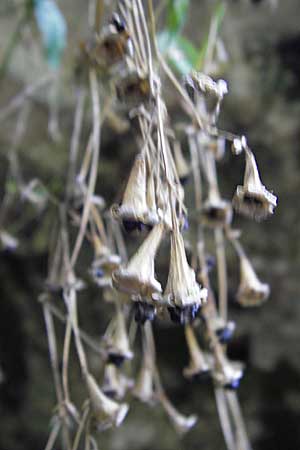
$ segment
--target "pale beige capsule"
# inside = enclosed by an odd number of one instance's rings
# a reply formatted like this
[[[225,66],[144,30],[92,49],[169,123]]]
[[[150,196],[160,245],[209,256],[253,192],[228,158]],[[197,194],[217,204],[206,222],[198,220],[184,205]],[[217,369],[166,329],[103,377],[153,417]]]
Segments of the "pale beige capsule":
[[[150,360],[151,359],[144,355],[142,365],[139,372],[134,389],[133,390],[133,395],[143,402],[149,404],[153,404],[155,399],[154,390],[153,369],[152,364]]]
[[[148,212],[148,208],[146,198],[146,164],[144,155],[139,154],[136,158],[132,168],[130,174],[124,194],[121,206],[113,205],[112,209],[112,213],[115,218],[119,220],[125,220],[144,221]]]
[[[147,184],[146,199],[148,209],[147,214],[147,223],[153,225],[158,223],[159,222],[159,218],[157,210],[156,198],[155,191],[155,185],[153,173],[151,172],[148,176]]]
[[[201,289],[199,285],[196,281],[195,273],[189,265],[187,259],[185,251],[183,238],[177,227],[171,234],[171,253],[168,278],[164,296],[169,304],[172,306],[177,306],[181,308],[194,304],[201,305],[203,301],[205,301],[207,297],[207,289]]]
[[[117,365],[121,364],[125,360],[132,359],[133,354],[130,348],[129,340],[126,328],[125,318],[120,306],[117,306],[116,318],[113,322],[112,330],[105,336],[106,344],[106,348],[108,356],[108,360],[113,363]]]
[[[270,289],[269,285],[260,281],[257,276],[249,260],[245,255],[240,255],[240,284],[238,289],[237,298],[238,303],[245,307],[258,306],[260,305],[268,299],[270,293]]]
[[[157,224],[152,230],[134,255],[130,260],[127,266],[119,269],[112,274],[113,285],[116,289],[129,294],[152,298],[152,294],[162,292],[161,284],[156,280],[155,275],[154,265],[156,253],[162,238],[164,230],[164,224]]]
[[[102,390],[106,396],[112,397],[118,400],[122,399],[125,395],[127,390],[132,386],[132,380],[129,379],[119,371],[119,369],[113,364],[110,363],[105,365],[104,372],[104,379],[102,387]]]
[[[201,212],[201,216],[203,223],[207,226],[212,228],[225,227],[231,223],[232,219],[232,207],[230,202],[225,200],[221,199],[219,195],[212,187],[209,191],[209,195],[208,199],[204,203]]]
[[[265,218],[274,212],[274,209],[277,205],[277,197],[266,189],[262,182],[261,182],[255,158],[250,149],[245,148],[246,164],[243,187],[238,185],[233,199],[233,206],[241,214],[260,220]]]
[[[243,376],[244,369],[244,365],[240,362],[236,361],[229,361],[224,354],[222,361],[218,360],[215,360],[214,367],[212,372],[212,376],[215,383],[219,386],[224,388],[233,389],[237,389],[239,385],[240,381]]]
[[[160,399],[163,408],[167,414],[171,422],[178,434],[182,435],[186,433],[193,427],[194,427],[198,419],[196,415],[186,416],[178,412],[176,409],[167,398],[166,396],[162,395]]]
[[[105,395],[101,390],[97,384],[93,376],[88,373],[86,377],[86,382],[93,413],[94,419],[96,421],[97,427],[100,431],[114,426],[119,427],[127,414],[129,408],[126,403],[119,404]]]
[[[188,347],[190,360],[189,364],[183,371],[184,376],[189,379],[209,373],[210,367],[206,358],[199,346],[193,330],[190,325],[186,325],[185,330],[186,341]]]

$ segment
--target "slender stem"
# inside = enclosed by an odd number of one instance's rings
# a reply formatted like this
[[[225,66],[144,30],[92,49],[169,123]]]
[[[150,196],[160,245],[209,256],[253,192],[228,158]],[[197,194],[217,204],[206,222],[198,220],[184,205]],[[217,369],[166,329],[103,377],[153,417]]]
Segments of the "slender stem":
[[[224,233],[222,229],[218,228],[215,231],[215,241],[217,258],[218,278],[218,282],[219,312],[220,316],[224,319],[225,323],[227,321],[228,305],[228,294],[227,271],[227,266],[225,250]]]
[[[83,120],[84,106],[86,94],[85,89],[80,88],[77,94],[77,98],[74,119],[73,133],[72,133],[70,149],[69,164],[67,180],[66,197],[70,198],[74,184],[75,177],[76,171],[76,163],[78,154],[80,139],[81,132]]]
[[[93,109],[93,153],[89,183],[86,195],[86,197],[80,227],[71,258],[70,264],[72,268],[75,266],[83,241],[86,229],[88,223],[92,196],[94,192],[96,184],[98,168],[98,164],[100,149],[100,106],[96,73],[92,68],[90,71],[90,81]]]
[[[226,391],[226,396],[229,407],[232,414],[233,419],[235,426],[236,432],[237,450],[251,450],[251,445],[248,438],[245,425],[243,418],[242,412],[239,404],[238,397],[236,392],[232,392]]]
[[[89,412],[89,408],[87,407],[84,411],[83,416],[81,420],[76,434],[72,448],[72,450],[77,450],[79,446],[80,440],[86,424],[86,422],[88,418]]]
[[[214,388],[215,395],[217,408],[221,426],[223,434],[226,444],[228,450],[237,450],[234,437],[232,430],[229,416],[227,408],[225,394],[223,389],[219,388]]]
[[[7,105],[0,110],[0,122],[6,119],[18,109],[22,105],[26,98],[31,96],[38,90],[54,80],[54,75],[52,72],[50,75],[48,74],[37,81],[25,87],[21,92],[11,99]]]
[[[46,445],[45,450],[52,450],[56,441],[58,435],[61,427],[61,424],[58,420],[57,422],[54,426],[50,434]]]

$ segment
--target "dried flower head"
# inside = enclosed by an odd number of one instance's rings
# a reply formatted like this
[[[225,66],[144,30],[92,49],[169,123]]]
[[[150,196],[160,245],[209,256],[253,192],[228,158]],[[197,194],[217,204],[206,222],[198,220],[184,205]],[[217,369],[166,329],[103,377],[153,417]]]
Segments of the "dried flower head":
[[[133,386],[132,380],[131,380],[121,373],[120,370],[113,364],[109,363],[105,365],[104,372],[104,379],[103,383],[102,388],[103,393],[109,397],[119,400],[125,396],[127,390]]]
[[[202,111],[205,114],[214,122],[218,116],[220,108],[221,101],[223,100],[224,95],[228,93],[228,89],[226,81],[221,79],[217,81],[215,81],[210,77],[202,73],[193,71],[191,74],[186,77],[184,81],[186,89],[193,99],[197,102],[198,106]],[[198,98],[200,93],[200,99]]]
[[[128,405],[124,403],[120,404],[111,399],[103,393],[97,384],[93,376],[88,373],[86,377],[86,382],[88,391],[93,413],[93,418],[95,422],[97,429],[101,431],[114,426],[119,427],[124,419],[129,409]]]
[[[225,227],[231,223],[232,219],[232,207],[230,202],[222,199],[220,197],[213,189],[210,189],[209,197],[204,203],[201,212],[201,216],[203,223],[207,226],[212,228],[221,227]]]
[[[245,149],[246,161],[246,166],[243,186],[237,186],[236,192],[233,199],[233,207],[240,213],[258,220],[265,219],[268,215],[273,214],[275,208],[277,204],[277,197],[267,190],[261,181],[254,155],[248,148]]]
[[[196,423],[198,419],[196,415],[185,416],[177,411],[165,395],[161,395],[160,400],[163,408],[167,414],[170,420],[178,434],[182,435],[189,431]]]
[[[242,363],[234,361],[230,361],[224,356],[221,361],[215,361],[214,368],[212,374],[213,379],[217,386],[224,387],[222,388],[233,390],[237,389],[243,376],[244,369],[244,365]]]
[[[168,303],[172,307],[176,307],[183,311],[186,308],[196,308],[198,310],[202,303],[207,297],[207,289],[201,289],[198,283],[196,282],[195,273],[188,264],[185,251],[183,238],[177,226],[171,235],[171,250],[169,271],[167,283],[164,296]]]
[[[208,378],[210,374],[210,367],[206,358],[199,346],[193,330],[190,325],[186,325],[185,330],[186,340],[189,352],[190,360],[189,364],[183,371],[184,376],[189,379],[199,380],[203,380]]]
[[[153,293],[161,293],[162,289],[160,283],[155,279],[154,262],[157,250],[160,244],[164,230],[164,224],[159,224],[154,227],[130,261],[127,266],[119,269],[112,274],[113,284],[117,290],[138,296],[151,299]]]
[[[270,293],[270,289],[269,285],[260,281],[257,276],[249,260],[245,255],[240,255],[240,284],[238,290],[237,296],[237,300],[239,304],[246,307],[255,306],[259,306],[268,299]]]
[[[119,100],[123,102],[127,107],[132,108],[140,106],[140,105],[149,101],[151,92],[149,80],[148,76],[140,74],[136,71],[131,71],[133,72],[129,72],[119,80],[116,86],[116,90]]]
[[[145,224],[152,226],[157,222],[157,218],[154,216],[153,211],[149,211],[146,192],[147,187],[146,168],[146,163],[144,155],[139,154],[136,158],[130,174],[126,188],[123,197],[121,206],[113,205],[112,210],[112,214],[117,220],[121,220],[126,231],[141,230]]]
[[[125,23],[117,14],[114,14],[111,22],[108,26],[104,27],[101,35],[95,33],[91,38],[81,45],[81,49],[84,57],[88,59],[90,65],[91,65],[102,71],[108,71],[111,67],[124,60],[126,54],[130,53],[131,46],[130,43],[130,36]]]
[[[116,365],[116,366],[120,366],[126,359],[132,359],[133,354],[130,348],[128,336],[126,328],[125,319],[124,315],[119,305],[117,308],[116,317],[113,321],[113,325],[109,331],[108,335],[105,336],[106,341],[107,357],[108,361]]]

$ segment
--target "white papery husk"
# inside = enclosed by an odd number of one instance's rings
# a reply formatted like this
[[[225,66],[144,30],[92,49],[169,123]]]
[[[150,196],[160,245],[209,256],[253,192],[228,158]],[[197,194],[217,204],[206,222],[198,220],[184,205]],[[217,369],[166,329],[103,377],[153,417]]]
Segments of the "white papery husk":
[[[172,306],[177,306],[181,308],[189,305],[196,304],[201,305],[203,301],[205,301],[207,297],[207,290],[204,288],[201,289],[199,285],[196,281],[195,272],[188,264],[185,251],[183,238],[177,227],[171,234],[171,252],[169,270],[167,284],[165,289],[164,296],[169,304]]]
[[[217,385],[221,387],[225,387],[229,385],[235,381],[239,381],[243,377],[244,369],[244,364],[240,362],[236,361],[230,361],[224,356],[222,363],[218,362],[215,362],[212,374],[213,379]]]
[[[198,95],[197,102],[197,106],[202,110],[203,114],[206,114],[214,122],[219,114],[221,101],[223,100],[224,95],[228,93],[227,83],[222,79],[215,81],[210,77],[204,73],[193,71],[186,79],[186,83],[195,90]]]
[[[108,355],[111,355],[125,359],[132,359],[133,353],[130,348],[129,340],[126,328],[125,319],[124,315],[119,305],[117,308],[116,317],[113,323],[113,327],[112,332],[105,336],[106,343],[106,347]]]
[[[222,199],[220,197],[215,191],[214,189],[211,189],[209,193],[209,197],[204,203],[201,216],[203,221],[206,226],[214,228],[219,227],[224,227],[230,224],[232,220],[232,207],[230,202]]]
[[[196,423],[198,419],[196,415],[186,416],[178,412],[168,399],[163,395],[160,399],[163,408],[167,414],[170,420],[178,434],[182,435],[189,431]]]
[[[257,276],[249,260],[246,256],[241,256],[240,261],[240,284],[238,289],[237,298],[238,303],[245,307],[259,306],[263,303],[268,299],[270,293],[270,289],[269,285],[260,281]]]
[[[87,373],[86,379],[86,383],[92,408],[94,419],[97,424],[97,428],[101,431],[114,426],[119,427],[124,419],[128,411],[129,407],[126,403],[120,404],[111,399],[103,393],[97,384],[93,376]]]
[[[121,373],[119,369],[112,363],[105,364],[104,373],[104,379],[102,387],[102,390],[107,396],[115,398],[120,401],[125,395],[127,390],[131,388],[133,384],[131,380]]]
[[[119,268],[121,264],[121,257],[116,254],[108,254],[110,255],[105,255],[93,261],[91,269],[91,273],[96,283],[99,287],[108,287],[112,285],[112,281],[111,276],[113,271]],[[99,269],[103,271],[103,276],[97,276],[97,270]]]
[[[262,183],[259,174],[255,158],[252,152],[248,148],[245,149],[246,163],[243,186],[237,186],[237,188],[233,200],[233,207],[241,214],[260,220],[265,218],[269,215],[273,214],[274,209],[277,205],[277,197],[266,189]]]
[[[201,374],[209,372],[210,367],[206,358],[199,346],[194,333],[191,327],[187,325],[186,330],[186,340],[189,352],[190,361],[189,364],[183,371],[184,376],[189,379]]]
[[[132,66],[128,71],[120,80],[119,78],[116,88],[118,98],[125,103],[127,108],[134,108],[140,106],[144,103],[146,103],[149,101],[151,93],[149,79],[148,75],[144,73],[140,70],[136,70],[136,68]]]
[[[123,198],[121,206],[113,205],[111,210],[114,217],[118,220],[131,220],[144,222],[148,213],[148,208],[146,198],[146,163],[144,155],[138,154],[132,167]]]
[[[121,33],[117,30],[114,24],[110,24],[103,28],[101,35],[95,34],[84,44],[83,49],[90,61],[90,63],[103,70],[109,70],[111,66],[121,62],[127,53],[130,53],[130,42],[129,35],[125,30]]]
[[[119,269],[112,274],[113,285],[118,290],[134,295],[151,298],[153,293],[161,293],[162,291],[161,285],[155,278],[154,262],[156,253],[162,238],[164,230],[164,225],[160,223],[155,226],[144,241],[143,243],[131,259],[126,267]]]
[[[147,223],[153,225],[159,223],[159,217],[157,211],[156,199],[155,190],[155,186],[153,173],[152,173],[148,175],[147,185],[146,200],[148,209],[147,214]]]
[[[145,355],[143,359],[142,365],[138,374],[136,382],[133,391],[133,395],[141,401],[148,404],[152,405],[155,401],[154,390],[153,369],[151,361]]]

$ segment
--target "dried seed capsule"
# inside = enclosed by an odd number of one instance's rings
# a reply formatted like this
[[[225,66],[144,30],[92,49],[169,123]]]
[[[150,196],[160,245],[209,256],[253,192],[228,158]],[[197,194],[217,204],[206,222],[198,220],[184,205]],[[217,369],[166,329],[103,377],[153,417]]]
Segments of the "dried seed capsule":
[[[202,381],[206,380],[210,378],[211,369],[205,356],[201,350],[196,339],[194,332],[190,325],[185,326],[185,332],[186,340],[188,347],[190,359],[189,365],[185,369],[184,367],[183,373],[186,378],[191,379],[195,381]]]
[[[256,219],[257,220],[265,219],[269,215],[274,213],[274,209],[277,205],[277,197],[267,190],[261,182],[255,158],[249,148],[245,149],[246,161],[246,166],[243,186],[237,186],[236,192],[233,199],[233,206],[239,213]]]
[[[245,255],[240,255],[240,284],[238,289],[237,298],[238,303],[244,307],[248,307],[259,306],[268,299],[270,293],[270,289],[269,285],[260,281],[257,276],[249,260]]]
[[[84,57],[88,60],[89,64],[102,71],[106,71],[123,60],[126,54],[130,52],[130,36],[127,30],[125,23],[115,14],[110,25],[106,27],[101,35],[95,34],[86,42],[81,45],[81,49]]]
[[[115,219],[122,221],[123,226],[127,232],[150,230],[152,226],[158,223],[158,217],[153,210],[153,204],[151,205],[151,209],[149,209],[149,197],[147,189],[146,166],[145,155],[139,154],[136,158],[129,177],[122,201],[121,206],[113,205],[111,209],[112,214]]]
[[[160,283],[155,279],[154,266],[155,255],[160,244],[164,230],[164,224],[157,224],[149,234],[133,257],[130,260],[127,267],[122,267],[113,273],[112,276],[113,284],[116,289],[129,294],[149,298],[151,299],[154,293],[161,293],[162,289]]]
[[[110,363],[115,364],[118,368],[125,360],[132,359],[133,354],[130,348],[129,341],[126,329],[125,320],[124,316],[119,306],[117,306],[116,320],[113,323],[113,329],[108,336],[105,336],[106,340],[107,359]]]
[[[170,306],[169,310],[172,320],[177,321],[180,323],[186,323],[190,320],[193,320],[197,313],[201,305],[207,298],[207,289],[201,289],[195,278],[195,272],[188,264],[184,246],[183,238],[177,226],[171,236],[171,251],[169,271],[167,283],[164,295],[165,300]]]
[[[124,403],[120,404],[114,401],[105,395],[101,390],[97,384],[93,376],[88,373],[86,377],[86,382],[93,413],[93,418],[96,426],[99,431],[101,431],[114,426],[119,427],[124,419],[129,409],[128,405]]]
[[[224,357],[222,363],[218,362],[215,365],[212,375],[214,381],[217,385],[226,389],[233,390],[237,389],[243,376],[243,364],[239,362],[233,362],[228,360]]]
[[[182,435],[189,431],[196,423],[198,419],[196,415],[185,416],[178,412],[165,395],[161,395],[160,398],[161,403],[170,420],[178,434]]]
[[[147,76],[143,76],[135,72],[130,72],[124,77],[119,80],[116,86],[117,98],[131,108],[137,107],[144,103],[149,102],[151,93],[149,80]]]

